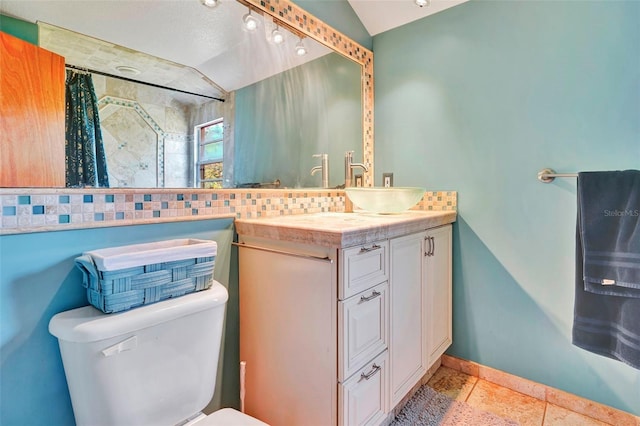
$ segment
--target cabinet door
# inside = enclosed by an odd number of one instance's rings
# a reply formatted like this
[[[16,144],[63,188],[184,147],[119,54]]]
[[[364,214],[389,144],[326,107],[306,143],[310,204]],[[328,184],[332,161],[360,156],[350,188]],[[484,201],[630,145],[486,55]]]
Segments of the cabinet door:
[[[0,187],[65,187],[65,75],[64,58],[0,31],[0,134],[0,143],[2,150],[0,157]]]
[[[390,361],[390,380],[391,384],[390,407],[395,407],[420,379],[426,371],[425,363],[427,359],[426,350],[424,307],[425,294],[423,289],[422,270],[424,263],[423,241],[425,237],[425,233],[418,233],[390,240],[390,343],[389,347]]]
[[[427,368],[434,364],[438,359],[452,343],[452,287],[451,254],[452,247],[451,224],[427,232],[425,264],[424,284],[426,289],[426,314],[427,362]]]
[[[239,254],[240,361],[246,361],[245,409],[247,413],[271,425],[333,425],[337,423],[338,388],[337,383],[337,268],[330,262],[241,247]]]

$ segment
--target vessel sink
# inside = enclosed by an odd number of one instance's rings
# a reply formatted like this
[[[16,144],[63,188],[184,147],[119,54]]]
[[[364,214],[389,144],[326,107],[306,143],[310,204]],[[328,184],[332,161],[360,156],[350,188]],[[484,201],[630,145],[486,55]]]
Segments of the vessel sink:
[[[350,200],[359,208],[367,211],[382,214],[399,213],[407,210],[419,202],[425,193],[425,189],[420,187],[348,187],[345,191]]]

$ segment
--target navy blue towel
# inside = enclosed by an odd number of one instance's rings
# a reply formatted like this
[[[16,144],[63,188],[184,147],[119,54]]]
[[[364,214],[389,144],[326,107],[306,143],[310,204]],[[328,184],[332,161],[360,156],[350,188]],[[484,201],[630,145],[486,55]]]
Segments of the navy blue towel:
[[[576,238],[576,281],[573,330],[573,344],[586,350],[619,360],[640,370],[640,171],[628,170],[616,172],[586,172],[578,174],[578,214]]]
[[[578,226],[583,258],[583,275],[585,290],[600,294],[640,297],[640,171],[636,170],[605,172],[583,172],[578,174]]]

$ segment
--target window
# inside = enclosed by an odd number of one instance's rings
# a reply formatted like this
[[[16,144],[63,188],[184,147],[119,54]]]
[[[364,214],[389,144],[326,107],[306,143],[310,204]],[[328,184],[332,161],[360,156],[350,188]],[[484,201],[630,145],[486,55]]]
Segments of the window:
[[[219,189],[223,187],[222,183],[223,175],[223,150],[224,128],[224,120],[222,118],[197,126],[195,131],[197,147],[196,180],[196,187],[210,189]]]

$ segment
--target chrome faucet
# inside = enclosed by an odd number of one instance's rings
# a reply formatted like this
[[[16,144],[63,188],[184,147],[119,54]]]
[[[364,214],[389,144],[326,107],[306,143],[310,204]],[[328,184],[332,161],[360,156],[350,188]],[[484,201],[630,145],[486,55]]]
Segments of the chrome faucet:
[[[362,163],[353,163],[353,157],[354,151],[346,151],[345,156],[345,187],[351,187],[353,184],[353,169],[357,167],[362,168],[366,172],[368,171],[368,167]]]
[[[345,156],[345,188],[351,187],[353,183],[353,169],[357,167],[361,168],[366,172],[368,171],[368,167],[362,163],[353,163],[353,155],[354,151],[346,151]],[[349,213],[353,212],[353,204],[349,197],[345,193],[345,205],[344,212]]]
[[[325,154],[316,154],[312,156],[315,158],[321,158],[321,166],[316,166],[312,168],[310,174],[313,176],[316,172],[321,171],[322,181],[322,188],[329,188],[329,179],[328,177],[329,173],[328,158],[328,154],[324,153]]]

